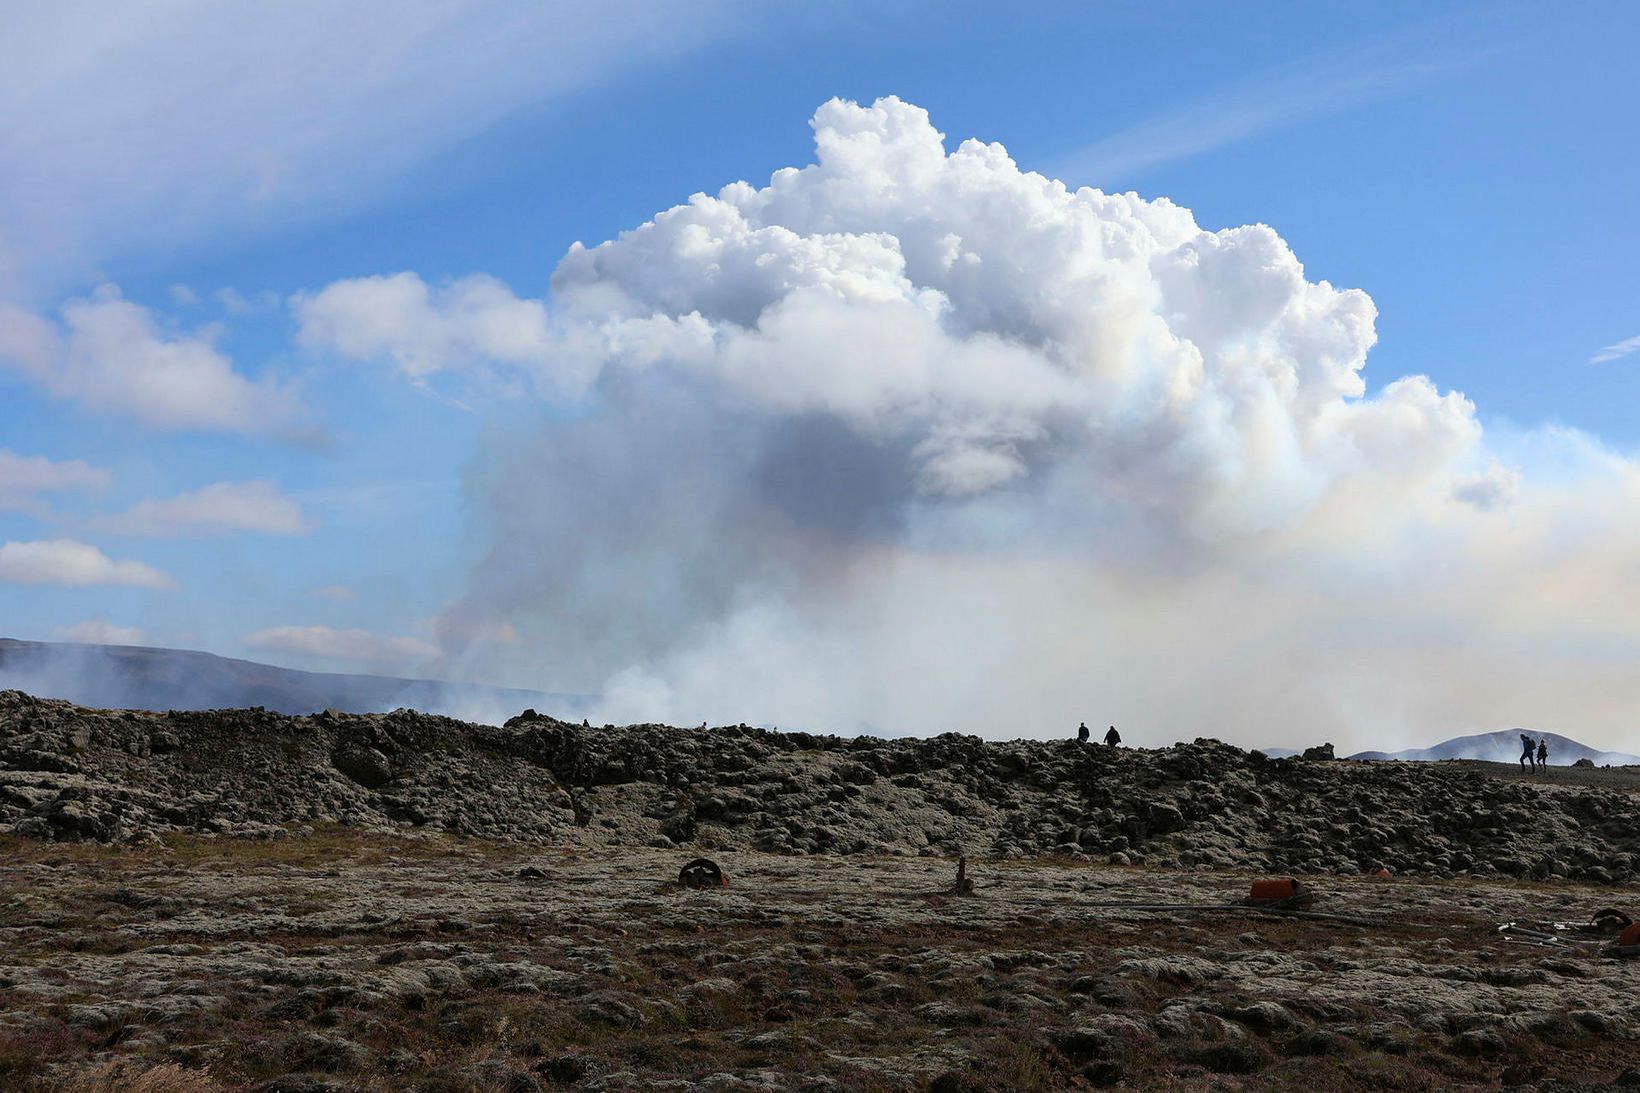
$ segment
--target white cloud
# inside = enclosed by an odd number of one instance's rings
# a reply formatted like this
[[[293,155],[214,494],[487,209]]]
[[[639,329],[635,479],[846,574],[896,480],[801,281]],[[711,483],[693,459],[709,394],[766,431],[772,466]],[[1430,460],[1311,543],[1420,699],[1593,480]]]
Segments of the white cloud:
[[[112,480],[110,472],[78,460],[60,462],[37,456],[23,456],[6,449],[0,449],[0,510],[35,509],[39,504],[38,494],[71,491],[100,491],[106,489]]]
[[[1042,733],[1107,716],[1148,743],[1209,734],[1258,745],[1334,740],[1358,748],[1505,724],[1549,724],[1617,742],[1640,699],[1640,633],[1624,606],[1640,595],[1640,465],[1578,436],[1548,429],[1500,442],[1483,431],[1470,401],[1420,376],[1365,382],[1377,309],[1364,293],[1310,280],[1287,244],[1266,225],[1207,231],[1175,203],[1068,187],[1018,168],[999,145],[967,141],[949,151],[922,111],[891,98],[869,106],[830,102],[814,116],[818,163],[694,198],[599,246],[572,248],[554,273],[545,368],[563,390],[587,392],[575,411],[545,410],[535,430],[498,438],[470,479],[491,540],[435,632],[453,637],[441,674],[501,673],[542,686],[610,693],[612,717],[744,720],[843,730]],[[507,624],[520,640],[459,653],[459,638]],[[431,352],[428,366],[459,367],[454,357]]]
[[[0,583],[43,584],[73,587],[104,586],[124,586],[163,589],[175,584],[166,574],[141,562],[113,560],[96,547],[73,540],[59,539],[42,541],[9,541],[0,546]]]
[[[413,276],[335,284],[310,300],[372,301],[325,309],[324,342],[360,354],[387,352],[418,376],[475,356],[552,369],[564,391],[645,371],[708,386],[726,407],[777,417],[821,416],[904,455],[898,474],[926,497],[969,498],[1060,469],[1091,476],[1101,490],[1168,511],[1208,534],[1281,522],[1315,505],[1333,481],[1367,473],[1416,487],[1426,474],[1474,445],[1479,433],[1469,402],[1413,376],[1368,397],[1360,373],[1373,340],[1375,308],[1365,293],[1310,281],[1286,244],[1265,225],[1206,232],[1178,205],[1065,186],[1019,170],[1000,145],[968,141],[948,155],[923,110],[890,97],[868,107],[833,100],[814,116],[818,165],[779,172],[763,190],[741,182],[693,199],[596,248],[572,247],[554,274],[554,335],[542,307],[483,280],[484,308],[440,302]],[[528,314],[517,353],[477,352],[476,316]]]
[[[339,629],[321,625],[307,626],[279,626],[256,631],[243,639],[246,646],[259,651],[291,655],[319,661],[403,670],[426,662],[440,654],[436,645],[414,636],[379,636],[363,629]]]
[[[275,483],[265,480],[241,482],[219,482],[171,498],[143,500],[124,513],[97,518],[92,525],[100,530],[125,535],[164,537],[244,531],[280,535],[305,534],[312,526],[298,503],[282,493]]]
[[[102,415],[131,417],[152,428],[168,430],[204,430],[303,437],[303,410],[292,392],[267,381],[252,381],[235,371],[231,360],[214,346],[210,330],[187,334],[163,332],[150,311],[123,299],[114,286],[104,286],[90,297],[64,304],[61,327],[19,307],[0,301],[0,369],[11,368],[43,392]]]
[[[337,602],[348,602],[353,600],[356,594],[351,587],[343,585],[330,585],[314,589],[311,594],[317,597],[333,600]]]
[[[1640,334],[1605,347],[1595,352],[1589,359],[1589,363],[1597,364],[1610,362],[1640,351]]]
[[[78,643],[134,646],[147,644],[149,638],[141,628],[119,626],[100,619],[96,619],[57,629],[56,636],[60,639]]]
[[[228,228],[267,229],[289,219],[332,214],[369,199],[415,163],[522,110],[548,107],[626,67],[644,67],[749,26],[742,3],[712,2],[681,8],[651,0],[613,0],[595,5],[531,0],[365,0],[341,5],[304,0],[292,3],[208,5],[141,0],[110,7],[85,0],[67,0],[9,10],[0,44],[0,164],[0,229],[25,277],[37,284],[76,274],[121,251],[156,243],[169,247]]]
[[[262,291],[247,295],[231,287],[223,287],[211,294],[211,298],[222,311],[231,316],[239,317],[278,310],[284,306],[284,299],[280,294],[270,291]]]
[[[291,303],[299,324],[299,342],[311,349],[329,351],[354,360],[390,360],[408,377],[420,378],[439,371],[469,368],[492,363],[528,368],[544,365],[552,348],[545,307],[540,301],[519,299],[504,284],[487,276],[472,276],[432,289],[413,272],[335,282],[316,294],[296,296]]]

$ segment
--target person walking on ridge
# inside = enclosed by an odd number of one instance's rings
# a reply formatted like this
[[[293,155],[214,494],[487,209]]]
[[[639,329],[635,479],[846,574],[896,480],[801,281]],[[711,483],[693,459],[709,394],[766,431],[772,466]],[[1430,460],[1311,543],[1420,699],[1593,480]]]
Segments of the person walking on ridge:
[[[1540,774],[1546,771],[1548,751],[1546,738],[1539,741],[1536,754],[1537,758],[1537,764]]]
[[[1114,747],[1120,744],[1121,738],[1114,725],[1111,725],[1104,737],[1104,743],[1110,747]]]
[[[1521,733],[1520,737],[1523,747],[1523,752],[1519,761],[1523,771],[1535,770],[1534,757],[1534,742],[1525,733]]]
[[[1084,722],[1079,725],[1077,739],[1079,744],[1087,744],[1090,737],[1090,731]]]

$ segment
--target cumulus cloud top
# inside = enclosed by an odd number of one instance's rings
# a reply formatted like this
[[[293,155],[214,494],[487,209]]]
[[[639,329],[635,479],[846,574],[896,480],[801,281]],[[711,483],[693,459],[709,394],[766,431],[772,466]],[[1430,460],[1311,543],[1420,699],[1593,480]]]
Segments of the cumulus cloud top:
[[[265,480],[241,482],[218,482],[171,498],[142,500],[124,513],[99,518],[94,524],[101,530],[125,535],[163,537],[243,531],[280,535],[296,535],[310,531],[309,521],[298,503],[284,494],[274,482]]]
[[[57,585],[70,587],[123,586],[162,589],[172,587],[174,582],[163,572],[138,561],[115,561],[94,546],[73,540],[58,539],[39,541],[9,541],[0,546],[0,583]]]
[[[739,410],[772,417],[822,416],[875,443],[897,447],[908,498],[967,498],[1070,467],[1084,485],[1207,534],[1267,527],[1309,509],[1343,476],[1374,474],[1412,486],[1474,445],[1479,433],[1470,403],[1414,376],[1366,397],[1361,371],[1374,338],[1375,307],[1365,293],[1311,280],[1281,237],[1263,224],[1208,232],[1172,202],[1077,189],[1019,168],[1001,146],[968,139],[951,152],[923,109],[890,97],[867,107],[834,99],[813,116],[817,163],[779,172],[761,189],[741,182],[693,199],[602,245],[572,247],[553,275],[555,311],[479,276],[432,289],[412,273],[340,282],[294,301],[305,343],[355,358],[385,357],[416,378],[478,362],[516,366],[548,380],[553,391],[596,391],[623,382],[609,373],[665,369]]]
[[[1370,461],[1378,425],[1423,432],[1415,441],[1439,450],[1463,443],[1465,422],[1421,381],[1410,381],[1365,404],[1343,400],[1363,393],[1359,372],[1373,338],[1373,306],[1364,294],[1306,281],[1301,265],[1275,233],[1262,225],[1207,233],[1176,205],[1066,186],[1019,169],[1000,145],[968,140],[949,153],[924,111],[891,97],[869,107],[833,100],[815,114],[816,164],[779,173],[761,190],[739,183],[671,210],[615,241],[566,255],[552,283],[570,309],[597,316],[612,358],[640,363],[661,354],[705,374],[747,403],[789,414],[822,412],[871,434],[909,439],[913,482],[927,495],[960,496],[996,488],[1058,458],[1078,458],[1133,495],[1205,501],[1220,491],[1267,491],[1292,504],[1306,502],[1333,473]]]

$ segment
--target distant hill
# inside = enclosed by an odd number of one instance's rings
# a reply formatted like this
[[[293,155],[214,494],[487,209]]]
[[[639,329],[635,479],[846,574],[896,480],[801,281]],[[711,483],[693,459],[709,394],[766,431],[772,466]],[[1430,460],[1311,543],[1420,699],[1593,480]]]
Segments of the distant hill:
[[[1517,762],[1521,754],[1520,734],[1524,733],[1534,740],[1548,740],[1548,765],[1568,766],[1585,757],[1598,766],[1640,765],[1640,756],[1624,753],[1600,751],[1558,734],[1524,729],[1510,729],[1489,733],[1456,737],[1426,748],[1409,749],[1395,752],[1367,751],[1348,756],[1355,760],[1434,761],[1464,759],[1509,763]]]
[[[384,712],[403,707],[495,724],[528,708],[563,718],[580,719],[595,699],[590,695],[550,693],[473,684],[378,676],[306,672],[192,651],[159,648],[19,641],[0,637],[0,688],[21,690],[37,696],[63,699],[85,706],[122,709],[187,710],[258,706],[296,716],[328,709],[352,713]]]

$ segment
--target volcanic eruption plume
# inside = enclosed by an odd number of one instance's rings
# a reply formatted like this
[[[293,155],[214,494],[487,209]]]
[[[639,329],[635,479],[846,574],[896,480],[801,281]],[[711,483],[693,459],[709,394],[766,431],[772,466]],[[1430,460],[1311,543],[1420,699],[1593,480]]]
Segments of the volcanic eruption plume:
[[[840,731],[1056,734],[1082,717],[1132,723],[1140,740],[1214,735],[1251,744],[1326,737],[1363,747],[1496,719],[1562,721],[1574,712],[1595,737],[1620,727],[1610,695],[1640,698],[1621,663],[1636,644],[1614,608],[1637,581],[1620,548],[1635,537],[1636,466],[1569,430],[1484,432],[1471,402],[1421,376],[1366,383],[1376,310],[1367,293],[1311,279],[1281,236],[1264,224],[1209,231],[1172,201],[1081,189],[1021,169],[999,144],[967,140],[951,151],[922,108],[889,97],[867,106],[834,99],[814,114],[816,163],[692,198],[615,239],[562,256],[547,300],[522,299],[486,276],[431,286],[413,274],[339,282],[297,302],[305,340],[352,356],[388,357],[418,377],[469,365],[544,400],[533,428],[495,432],[469,483],[488,549],[442,621],[451,634],[505,627],[522,640],[468,652],[540,685],[604,693],[608,719],[747,720]]]

